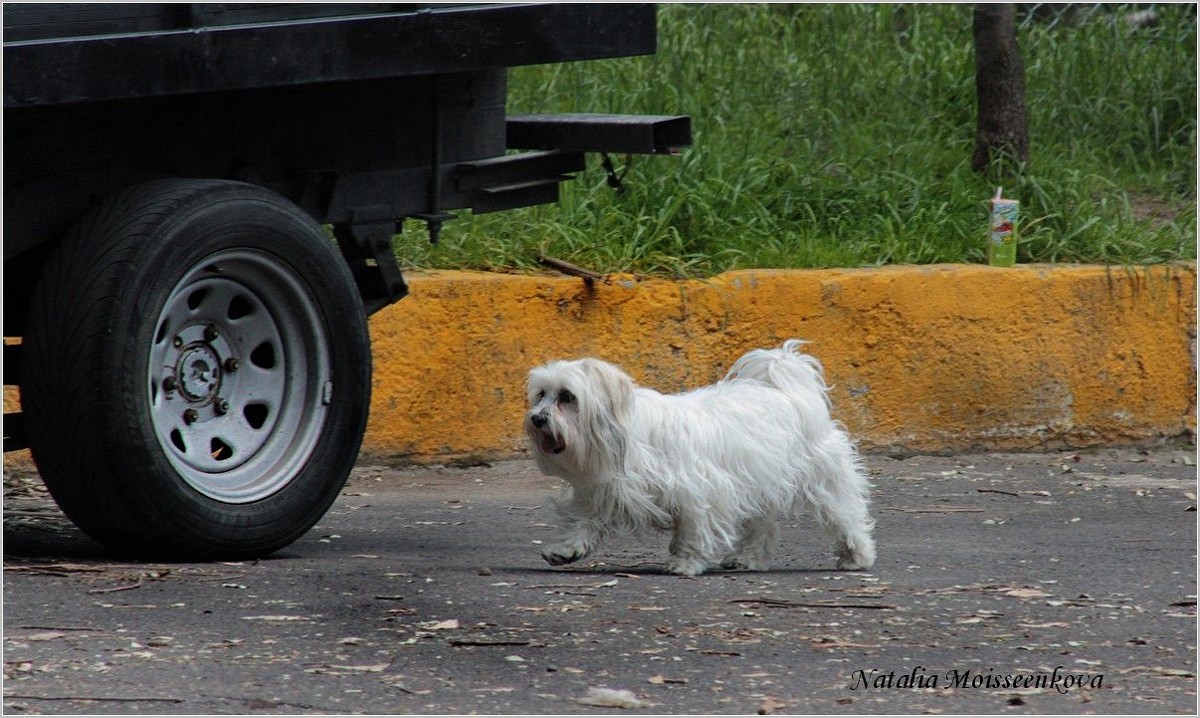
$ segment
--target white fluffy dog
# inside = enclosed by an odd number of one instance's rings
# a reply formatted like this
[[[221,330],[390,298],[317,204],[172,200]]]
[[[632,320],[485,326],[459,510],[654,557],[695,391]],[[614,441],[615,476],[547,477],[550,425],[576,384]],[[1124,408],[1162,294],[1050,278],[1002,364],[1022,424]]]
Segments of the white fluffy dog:
[[[866,569],[874,563],[873,522],[868,512],[869,486],[859,456],[843,428],[830,417],[830,404],[819,361],[800,352],[801,340],[789,340],[779,349],[751,351],[739,359],[720,382],[684,394],[668,395],[637,385],[617,367],[596,359],[551,362],[530,371],[527,388],[530,408],[523,420],[540,470],[568,481],[571,494],[557,504],[567,532],[563,542],[546,548],[541,556],[552,565],[571,563],[589,555],[615,528],[671,530],[669,573],[695,576],[712,567],[764,570],[780,539],[776,519],[808,505],[836,542],[837,566],[846,570]]]

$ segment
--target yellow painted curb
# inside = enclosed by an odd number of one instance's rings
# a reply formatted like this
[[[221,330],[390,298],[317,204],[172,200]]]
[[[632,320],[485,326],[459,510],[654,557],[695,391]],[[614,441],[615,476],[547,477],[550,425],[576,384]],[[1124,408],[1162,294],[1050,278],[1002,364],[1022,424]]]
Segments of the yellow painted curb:
[[[410,297],[372,317],[374,392],[364,450],[370,453],[427,457],[448,454],[505,455],[523,451],[524,380],[529,368],[550,359],[592,355],[620,364],[639,382],[668,392],[690,389],[716,380],[746,349],[775,346],[791,336],[811,341],[807,349],[824,363],[837,415],[864,450],[943,451],[974,449],[1023,449],[1135,442],[1196,432],[1195,263],[1131,269],[1088,266],[1026,265],[1010,268],[952,265],[842,270],[750,270],[727,273],[706,281],[620,278],[590,287],[575,278],[441,271],[409,275]]]
[[[590,288],[577,278],[444,271],[410,274],[411,296],[371,318],[375,382],[365,452],[428,459],[447,454],[511,455],[526,450],[521,427],[527,369],[550,359],[591,355],[621,364],[637,381],[668,392],[689,389],[714,381],[746,350],[800,337],[824,364],[837,415],[864,450],[938,452],[974,449],[1034,449],[1136,442],[1196,433],[1196,280],[1194,263],[1127,270],[1089,266],[1026,265],[1005,269],[967,264],[842,270],[746,270],[689,282],[623,277]],[[5,410],[19,408],[16,392],[6,386]],[[27,451],[5,456],[22,464]]]

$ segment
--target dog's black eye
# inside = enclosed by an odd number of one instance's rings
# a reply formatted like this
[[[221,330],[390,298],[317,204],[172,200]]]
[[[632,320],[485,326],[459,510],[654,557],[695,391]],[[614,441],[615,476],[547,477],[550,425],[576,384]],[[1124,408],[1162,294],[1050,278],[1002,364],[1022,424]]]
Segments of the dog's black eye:
[[[543,399],[545,395],[545,391],[538,391],[538,392],[535,397],[535,402],[539,402]]]
[[[575,396],[570,392],[566,390],[562,390],[558,396],[558,400],[560,403],[567,404],[573,403],[575,400]]]

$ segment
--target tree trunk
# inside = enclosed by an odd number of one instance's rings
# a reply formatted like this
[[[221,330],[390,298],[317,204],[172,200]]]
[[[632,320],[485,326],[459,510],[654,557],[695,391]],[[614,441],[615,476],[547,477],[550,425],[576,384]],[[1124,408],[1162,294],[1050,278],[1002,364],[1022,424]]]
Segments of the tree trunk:
[[[1011,4],[976,4],[974,12],[974,35],[977,97],[978,107],[976,141],[972,165],[976,171],[1002,175],[1029,161],[1029,143],[1025,99],[1025,82],[1023,62],[1016,43],[1015,5]]]

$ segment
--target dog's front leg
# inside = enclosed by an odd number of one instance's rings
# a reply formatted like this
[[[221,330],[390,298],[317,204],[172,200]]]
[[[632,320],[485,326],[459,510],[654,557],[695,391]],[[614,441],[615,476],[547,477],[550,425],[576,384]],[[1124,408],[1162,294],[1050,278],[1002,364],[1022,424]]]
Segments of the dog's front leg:
[[[585,557],[594,551],[599,544],[604,532],[593,523],[582,520],[575,520],[568,525],[568,533],[560,543],[544,548],[541,554],[544,560],[551,565],[556,566],[572,563]]]

